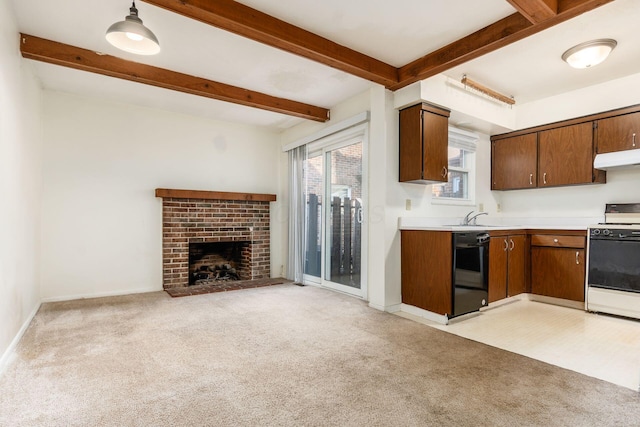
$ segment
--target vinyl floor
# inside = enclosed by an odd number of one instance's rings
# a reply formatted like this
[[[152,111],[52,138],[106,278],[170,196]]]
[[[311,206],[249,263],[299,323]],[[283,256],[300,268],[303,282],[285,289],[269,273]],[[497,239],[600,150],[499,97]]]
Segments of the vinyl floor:
[[[582,310],[557,306],[529,300],[526,296],[512,298],[508,303],[487,309],[474,316],[443,325],[406,313],[398,314],[444,331],[600,379],[635,390],[640,390],[640,321],[601,314],[588,313]]]

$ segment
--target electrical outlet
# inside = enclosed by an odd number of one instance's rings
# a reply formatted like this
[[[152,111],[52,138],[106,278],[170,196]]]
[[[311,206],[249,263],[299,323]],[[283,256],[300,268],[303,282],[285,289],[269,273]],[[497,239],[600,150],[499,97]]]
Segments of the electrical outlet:
[[[412,200],[410,199],[406,199],[406,207],[405,207],[407,211],[410,211],[412,208]]]
[[[484,205],[483,203],[479,203],[478,208],[479,212],[484,212]]]
[[[496,211],[499,212],[501,212],[501,204],[499,203],[497,203],[496,207]]]

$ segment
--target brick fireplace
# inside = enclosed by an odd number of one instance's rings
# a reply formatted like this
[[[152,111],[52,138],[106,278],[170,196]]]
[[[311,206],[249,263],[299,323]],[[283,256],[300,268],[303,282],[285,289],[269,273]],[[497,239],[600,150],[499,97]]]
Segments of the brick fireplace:
[[[266,279],[270,277],[270,207],[269,203],[276,200],[276,196],[271,194],[237,193],[187,190],[156,189],[156,197],[162,197],[163,203],[162,217],[163,249],[163,289],[188,287],[190,283],[189,260],[190,248],[204,243],[231,242],[241,243],[242,248],[241,264],[239,268],[242,280]]]

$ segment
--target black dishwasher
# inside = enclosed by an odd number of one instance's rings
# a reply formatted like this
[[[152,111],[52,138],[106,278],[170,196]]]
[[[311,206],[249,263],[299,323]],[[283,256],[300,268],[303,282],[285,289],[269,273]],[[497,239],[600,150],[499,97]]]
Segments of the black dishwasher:
[[[470,232],[453,232],[453,296],[453,317],[477,311],[482,307],[487,305],[488,297],[489,236],[488,232],[479,230]]]

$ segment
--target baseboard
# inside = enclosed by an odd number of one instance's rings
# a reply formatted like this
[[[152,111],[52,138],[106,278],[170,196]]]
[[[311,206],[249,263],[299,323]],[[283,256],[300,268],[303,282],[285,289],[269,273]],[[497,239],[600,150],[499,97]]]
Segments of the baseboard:
[[[400,311],[421,318],[434,322],[445,325],[449,323],[448,316],[432,312],[410,305],[402,303]]]
[[[390,313],[394,313],[400,311],[401,309],[401,304],[388,305],[384,305],[376,304],[369,302],[368,304],[370,308]]]
[[[527,298],[531,301],[545,303],[549,304],[582,310],[585,310],[584,302],[564,299],[533,294],[526,294]]]
[[[42,301],[43,303],[50,302],[55,302],[68,301],[80,299],[86,299],[106,297],[115,296],[120,296],[141,293],[158,292],[163,291],[163,288],[143,288],[123,290],[102,292],[82,294],[70,295],[69,296],[51,297],[43,298]]]
[[[16,335],[10,344],[5,351],[0,359],[0,376],[2,376],[6,369],[9,363],[15,355],[15,350],[18,344],[40,308],[41,304],[42,303],[38,303],[34,309],[29,315]]]

